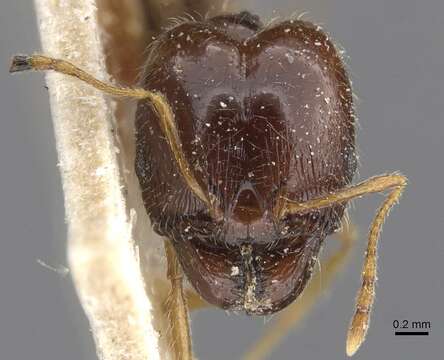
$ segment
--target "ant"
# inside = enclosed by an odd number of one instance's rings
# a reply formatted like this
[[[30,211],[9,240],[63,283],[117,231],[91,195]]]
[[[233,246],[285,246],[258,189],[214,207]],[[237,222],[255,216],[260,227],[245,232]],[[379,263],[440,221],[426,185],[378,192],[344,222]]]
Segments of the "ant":
[[[69,62],[39,55],[14,57],[10,71],[37,70],[52,70],[75,77],[112,96],[137,99],[135,168],[146,210],[157,233],[167,238],[166,251],[169,275],[173,288],[170,310],[176,317],[177,346],[184,359],[192,359],[191,343],[188,326],[187,300],[182,287],[181,268],[199,296],[189,299],[191,309],[208,303],[224,309],[259,315],[272,314],[291,305],[306,287],[325,238],[341,228],[348,202],[369,194],[389,191],[371,225],[362,273],[362,285],[358,293],[356,307],[347,335],[346,352],[351,357],[365,340],[375,293],[377,245],[382,225],[389,211],[398,200],[407,184],[407,178],[397,173],[373,177],[355,185],[352,181],[357,165],[355,146],[355,120],[351,86],[342,61],[334,45],[319,27],[303,20],[289,20],[266,28],[258,17],[246,12],[236,14],[220,15],[204,21],[188,21],[177,25],[160,35],[151,46],[138,88],[116,87],[100,81]],[[332,273],[337,265],[337,259],[325,268]],[[350,237],[344,225],[343,238]],[[264,346],[272,346],[274,339]]]

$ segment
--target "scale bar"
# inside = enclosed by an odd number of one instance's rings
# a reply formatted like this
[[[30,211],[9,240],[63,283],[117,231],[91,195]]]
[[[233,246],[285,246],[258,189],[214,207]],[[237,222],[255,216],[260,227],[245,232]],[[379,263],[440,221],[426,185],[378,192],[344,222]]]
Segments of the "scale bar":
[[[409,336],[427,336],[429,335],[429,331],[395,331],[395,335],[398,336],[404,335]]]

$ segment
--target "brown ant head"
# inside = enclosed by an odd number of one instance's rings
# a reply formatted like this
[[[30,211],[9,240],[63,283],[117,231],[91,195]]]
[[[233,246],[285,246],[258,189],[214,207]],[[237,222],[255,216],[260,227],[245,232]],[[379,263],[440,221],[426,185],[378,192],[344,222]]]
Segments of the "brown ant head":
[[[226,309],[243,309],[249,313],[264,314],[278,311],[294,300],[303,289],[310,276],[324,238],[339,226],[345,203],[300,214],[282,214],[282,198],[302,202],[328,194],[349,184],[356,168],[353,107],[349,81],[340,58],[326,34],[313,24],[294,20],[264,29],[258,18],[248,13],[216,17],[205,22],[182,23],[165,33],[152,45],[142,80],[142,88],[163,94],[170,104],[177,130],[177,146],[173,147],[159,124],[159,115],[149,101],[141,100],[138,105],[136,124],[137,135],[136,170],[141,186],[144,203],[157,232],[171,238],[186,276],[205,300]]]

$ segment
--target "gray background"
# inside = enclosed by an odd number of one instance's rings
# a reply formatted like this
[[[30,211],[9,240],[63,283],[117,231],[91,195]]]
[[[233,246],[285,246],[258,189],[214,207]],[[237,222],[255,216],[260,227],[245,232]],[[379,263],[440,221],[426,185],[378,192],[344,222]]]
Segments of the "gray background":
[[[442,307],[444,296],[443,266],[444,244],[441,230],[444,221],[442,185],[444,150],[442,139],[444,132],[443,112],[444,94],[444,2],[440,0],[353,0],[273,1],[250,1],[248,8],[268,17],[310,10],[308,18],[322,23],[346,50],[356,93],[361,97],[357,105],[360,121],[359,141],[361,160],[360,179],[396,169],[409,176],[411,186],[386,223],[380,247],[377,299],[368,338],[355,359],[441,359],[444,348],[444,314]],[[0,2],[0,230],[0,360],[68,360],[95,359],[94,350],[87,323],[78,304],[70,279],[39,265],[37,259],[57,268],[66,264],[64,211],[46,89],[41,75],[10,76],[7,71],[10,56],[15,53],[39,51],[32,0],[17,0]],[[273,355],[272,359],[344,359],[345,334],[353,308],[356,291],[360,284],[360,269],[368,225],[382,197],[374,196],[356,202],[352,214],[361,231],[360,240],[347,267],[329,292],[306,318],[303,325],[289,334],[286,340]],[[194,315],[193,331],[198,355],[201,359],[239,359],[242,352],[265,328],[264,320],[231,315],[217,310],[205,310]],[[393,336],[392,322],[396,319],[432,321],[432,329],[429,338],[402,338]]]

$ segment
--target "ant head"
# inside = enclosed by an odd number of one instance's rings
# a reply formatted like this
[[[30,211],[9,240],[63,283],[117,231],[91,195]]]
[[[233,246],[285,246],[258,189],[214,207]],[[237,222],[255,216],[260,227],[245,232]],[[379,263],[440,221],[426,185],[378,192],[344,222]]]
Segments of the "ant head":
[[[145,205],[157,232],[172,239],[185,273],[198,292],[209,302],[225,308],[243,309],[250,313],[270,313],[285,307],[301,292],[309,278],[323,238],[337,228],[344,211],[343,204],[301,214],[284,214],[282,198],[303,202],[342,188],[350,183],[356,166],[354,147],[354,121],[350,85],[342,63],[333,45],[322,31],[310,23],[299,21],[287,21],[270,28],[263,28],[258,18],[248,13],[216,17],[205,22],[183,23],[164,33],[151,47],[141,83],[144,89],[163,94],[170,104],[176,128],[175,143],[165,136],[158,113],[148,100],[140,100],[136,120],[136,168]]]

